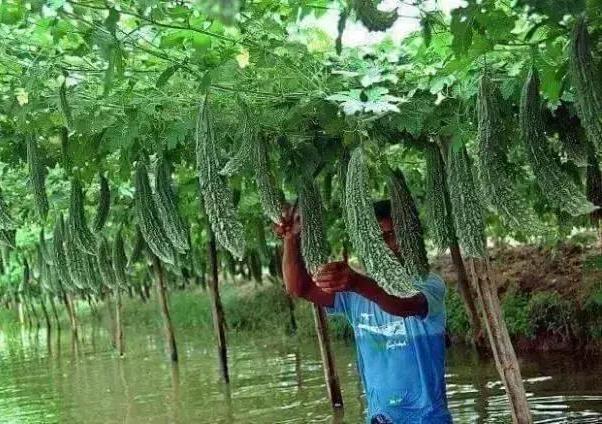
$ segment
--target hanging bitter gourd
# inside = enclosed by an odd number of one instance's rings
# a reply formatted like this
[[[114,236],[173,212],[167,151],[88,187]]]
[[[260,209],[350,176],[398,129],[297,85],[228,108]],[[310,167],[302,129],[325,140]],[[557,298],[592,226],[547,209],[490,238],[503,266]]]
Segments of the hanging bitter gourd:
[[[219,172],[220,175],[227,177],[231,177],[242,173],[249,169],[253,168],[256,155],[256,133],[251,123],[251,118],[247,103],[239,101],[242,111],[242,122],[241,141],[237,151],[226,163],[224,167]]]
[[[15,230],[18,226],[11,216],[8,206],[5,202],[1,190],[0,191],[0,229],[7,230]]]
[[[88,284],[88,277],[86,274],[86,267],[84,263],[85,258],[84,257],[86,254],[78,248],[78,247],[71,232],[72,231],[69,225],[64,225],[64,249],[67,260],[67,266],[71,280],[78,289],[85,289]]]
[[[81,183],[78,178],[73,178],[71,184],[70,202],[68,224],[70,230],[70,234],[79,249],[86,253],[94,255],[96,246],[96,239],[89,229],[87,225],[84,207],[84,193]]]
[[[353,0],[352,4],[358,18],[367,29],[371,31],[384,31],[392,27],[398,18],[397,11],[386,12],[382,11],[377,8],[379,2],[372,0]]]
[[[588,164],[586,172],[586,194],[589,201],[600,208],[592,212],[590,216],[591,220],[594,225],[598,225],[598,221],[602,220],[602,173],[600,169],[600,164],[592,148],[588,158]]]
[[[483,258],[486,254],[485,228],[482,205],[472,172],[472,166],[465,146],[457,148],[450,144],[447,160],[447,173],[449,180],[449,190],[455,226],[460,244],[466,256],[476,258]]]
[[[482,75],[479,84],[479,92],[477,101],[478,119],[477,148],[477,173],[485,199],[507,227],[517,231],[525,231],[531,233],[543,233],[543,227],[530,208],[525,204],[525,200],[520,197],[514,187],[505,147],[507,143],[506,132],[497,100],[501,96],[492,84],[487,75]]]
[[[126,270],[128,261],[125,250],[123,238],[121,228],[115,237],[112,254],[112,264],[114,272],[115,278],[116,283],[123,289],[127,288],[128,283],[127,274]]]
[[[65,224],[63,214],[60,213],[55,223],[53,234],[53,242],[52,246],[53,250],[53,261],[59,278],[65,287],[70,290],[74,288],[68,265],[68,260],[66,255],[64,243],[65,243]]]
[[[589,140],[598,150],[602,149],[602,79],[597,68],[592,55],[592,48],[589,36],[585,17],[581,16],[576,19],[572,32],[569,50],[569,74],[576,93],[575,102],[578,114]]]
[[[99,196],[98,205],[93,226],[94,230],[97,232],[101,231],[105,224],[108,218],[110,210],[111,200],[111,193],[108,179],[101,173],[99,176]]]
[[[409,297],[418,293],[412,278],[405,270],[395,255],[386,244],[375,215],[373,203],[370,193],[369,177],[367,167],[362,149],[358,147],[353,151],[348,165],[346,185],[346,207],[347,219],[346,224],[350,239],[357,255],[362,262],[367,273],[381,287],[389,294],[400,297]]]
[[[146,244],[143,236],[140,230],[139,226],[136,226],[136,235],[135,235],[133,247],[131,255],[128,261],[128,268],[133,266],[133,264],[139,261],[143,258],[144,251],[146,248]]]
[[[33,192],[36,209],[41,220],[45,221],[48,214],[49,207],[45,185],[46,171],[44,165],[41,160],[38,146],[36,140],[32,137],[27,137],[27,160],[29,172],[29,183]]]
[[[422,278],[429,274],[429,265],[424,240],[424,235],[417,208],[402,171],[393,171],[390,176],[388,181],[391,198],[391,215],[394,226],[394,230],[399,249],[400,260],[408,275],[415,278]]]
[[[232,192],[230,188],[219,174],[219,164],[217,155],[214,128],[208,98],[206,97],[200,106],[196,126],[196,156],[199,175],[200,188],[203,199],[204,207],[218,243],[234,255],[240,258],[244,257],[245,247],[245,242],[243,226],[236,216]]]
[[[260,202],[264,213],[275,223],[280,222],[282,215],[284,194],[280,188],[276,186],[274,176],[270,168],[266,142],[262,139],[257,139],[256,144],[256,153],[255,176]]]
[[[451,205],[448,199],[448,188],[445,164],[439,147],[434,143],[427,143],[424,148],[426,163],[425,188],[425,193],[426,214],[431,236],[435,245],[439,251],[445,251],[456,239],[456,231],[452,216]]]
[[[310,274],[315,273],[318,267],[328,262],[330,248],[326,236],[323,213],[323,206],[317,185],[313,181],[307,180],[300,189],[299,198],[299,215],[301,219],[301,250],[305,265]]]
[[[0,245],[1,245],[5,248],[12,249],[16,248],[16,230],[0,230]]]
[[[189,248],[187,227],[178,209],[177,202],[178,204],[177,196],[172,183],[170,165],[164,158],[160,158],[156,166],[155,181],[155,186],[157,198],[157,206],[159,213],[165,232],[175,249],[180,253],[185,253]]]
[[[165,231],[150,184],[146,165],[144,164],[143,160],[139,160],[135,172],[135,208],[138,226],[146,244],[152,252],[155,255],[164,262],[170,264],[174,265],[174,250],[170,240]]]
[[[529,73],[521,94],[520,109],[520,127],[522,140],[524,144],[527,158],[542,193],[553,206],[575,216],[591,213],[596,208],[588,200],[577,185],[561,167],[560,160],[549,144],[544,130],[542,118],[542,106],[539,91],[539,79],[536,71],[532,69]]]
[[[111,252],[107,241],[104,237],[100,237],[98,244],[98,251],[96,256],[97,260],[97,265],[103,284],[108,287],[112,289],[117,288],[117,284],[116,277],[111,259]]]

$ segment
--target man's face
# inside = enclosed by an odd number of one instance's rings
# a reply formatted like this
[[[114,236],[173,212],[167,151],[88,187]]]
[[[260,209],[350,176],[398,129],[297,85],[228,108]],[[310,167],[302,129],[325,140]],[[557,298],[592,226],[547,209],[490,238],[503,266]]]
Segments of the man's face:
[[[396,254],[400,253],[399,252],[399,248],[394,230],[392,219],[389,217],[383,218],[378,221],[383,235],[383,238],[388,247]]]

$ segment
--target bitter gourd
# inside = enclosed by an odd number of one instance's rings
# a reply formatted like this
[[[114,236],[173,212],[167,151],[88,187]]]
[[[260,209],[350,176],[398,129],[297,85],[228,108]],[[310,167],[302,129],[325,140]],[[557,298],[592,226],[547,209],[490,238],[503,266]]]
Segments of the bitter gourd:
[[[402,264],[405,268],[408,275],[415,278],[422,278],[429,274],[429,265],[424,240],[424,235],[417,208],[402,171],[393,171],[389,178],[389,191],[391,195],[391,215],[394,226],[394,230],[399,250],[399,254]]]
[[[497,99],[501,96],[492,84],[487,75],[482,75],[479,84],[479,93],[477,102],[478,118],[477,149],[478,167],[477,165],[478,176],[484,196],[488,203],[508,228],[519,231],[526,231],[532,233],[543,232],[543,227],[530,208],[525,205],[525,200],[520,197],[514,188],[505,148],[507,144],[506,133]]]
[[[45,221],[48,214],[49,208],[45,185],[46,171],[44,165],[41,161],[39,150],[36,140],[32,137],[27,137],[27,160],[29,172],[29,183],[33,192],[36,209],[41,220]]]
[[[105,224],[108,218],[110,210],[111,200],[111,193],[108,179],[101,173],[99,176],[99,196],[98,205],[93,226],[94,230],[97,232],[101,231]]]
[[[598,150],[602,149],[602,80],[592,56],[592,49],[585,17],[581,16],[576,19],[572,32],[569,50],[569,74],[576,93],[575,100],[579,117],[590,141]]]
[[[412,278],[404,269],[394,253],[388,247],[385,242],[374,212],[373,202],[370,194],[369,177],[367,167],[362,149],[358,147],[352,153],[348,166],[346,184],[346,200],[347,228],[352,245],[357,255],[363,264],[368,275],[389,294],[400,297],[409,297],[415,295],[418,291]]]
[[[482,258],[486,256],[485,228],[482,205],[472,172],[470,160],[465,146],[458,148],[450,144],[448,156],[447,173],[449,180],[449,190],[453,213],[455,227],[457,232],[459,243],[467,257]]]
[[[139,160],[136,167],[135,176],[135,206],[137,222],[145,242],[154,255],[155,255],[164,262],[170,264],[174,265],[174,250],[163,226],[152,190],[150,184],[146,165],[144,164],[143,160]]]
[[[177,196],[174,190],[172,182],[170,166],[168,162],[162,157],[158,162],[156,167],[155,182],[155,186],[157,197],[157,206],[162,223],[166,234],[175,248],[180,253],[185,253],[189,248],[187,227],[178,209],[177,202],[178,204]]]
[[[219,173],[219,164],[217,155],[214,130],[208,97],[200,104],[196,126],[196,155],[200,186],[204,207],[212,229],[219,244],[236,256],[240,258],[244,257],[245,247],[245,242],[243,226],[236,216],[232,192],[230,188]]]
[[[543,194],[553,206],[575,216],[591,213],[596,207],[590,203],[574,181],[562,170],[560,160],[549,144],[545,133],[541,114],[542,108],[539,90],[539,79],[536,71],[532,68],[523,87],[520,104],[520,125],[522,141],[525,147],[527,159],[535,176],[537,182]]]

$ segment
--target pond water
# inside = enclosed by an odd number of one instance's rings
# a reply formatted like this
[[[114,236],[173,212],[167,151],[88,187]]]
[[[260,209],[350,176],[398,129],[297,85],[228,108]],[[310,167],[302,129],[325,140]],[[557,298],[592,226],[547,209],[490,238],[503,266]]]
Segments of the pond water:
[[[328,404],[316,341],[311,339],[235,336],[230,339],[231,383],[229,387],[220,383],[213,340],[191,331],[177,331],[181,361],[177,368],[171,366],[165,356],[159,331],[146,328],[126,328],[127,358],[120,359],[114,354],[107,331],[98,325],[83,328],[83,339],[75,345],[67,331],[47,337],[45,332],[0,334],[0,423],[355,423],[361,423],[364,403],[355,366],[353,345],[336,341],[334,348],[343,391],[345,406],[344,414],[334,415]],[[602,365],[598,359],[576,359],[570,356],[540,355],[520,358],[536,423],[602,423]],[[453,347],[449,350],[447,378],[449,403],[456,423],[508,423],[504,393],[492,363],[480,360],[467,348]]]

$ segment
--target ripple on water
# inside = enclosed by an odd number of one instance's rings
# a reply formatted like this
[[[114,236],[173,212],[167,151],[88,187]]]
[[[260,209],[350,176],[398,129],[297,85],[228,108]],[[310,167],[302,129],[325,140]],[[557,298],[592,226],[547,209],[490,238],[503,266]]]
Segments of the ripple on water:
[[[182,361],[177,368],[171,367],[165,356],[160,336],[145,328],[126,328],[127,359],[118,359],[111,347],[106,330],[86,328],[84,342],[75,347],[68,334],[62,334],[60,342],[51,334],[49,339],[41,332],[38,337],[23,333],[3,338],[0,344],[0,422],[33,423],[139,424],[190,423],[362,423],[364,401],[356,370],[353,345],[335,343],[334,347],[345,403],[345,417],[336,421],[328,404],[318,348],[312,340],[254,340],[232,338],[229,352],[232,381],[229,387],[220,383],[218,368],[211,341],[200,339],[195,332],[178,331]],[[585,372],[569,358],[559,356],[541,356],[521,358],[530,403],[536,423],[602,423],[602,392],[596,376],[602,374],[602,365],[591,367]],[[507,399],[493,363],[480,361],[468,351],[456,347],[449,352],[447,376],[448,402],[456,423],[509,423]]]

